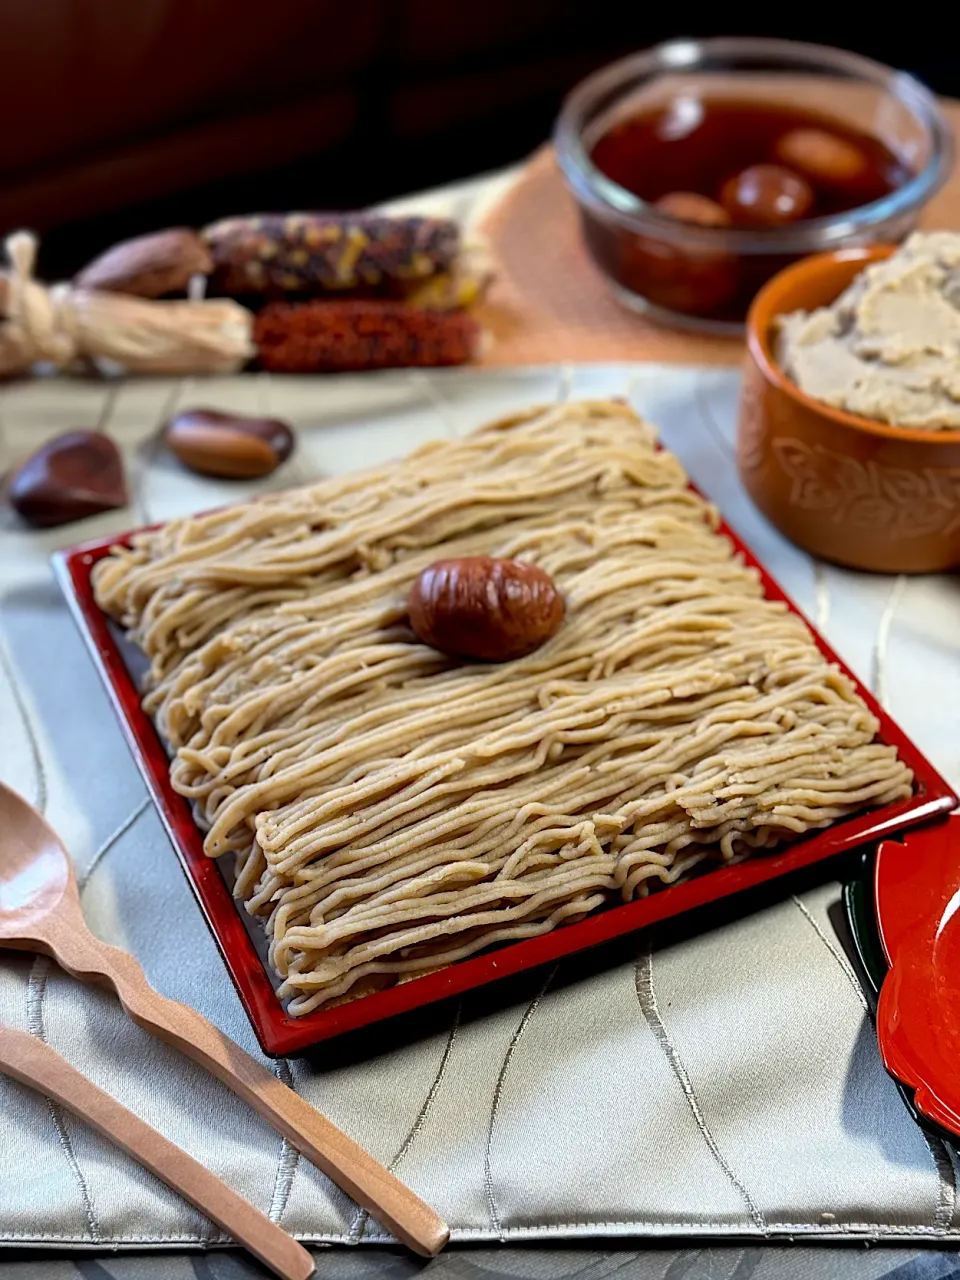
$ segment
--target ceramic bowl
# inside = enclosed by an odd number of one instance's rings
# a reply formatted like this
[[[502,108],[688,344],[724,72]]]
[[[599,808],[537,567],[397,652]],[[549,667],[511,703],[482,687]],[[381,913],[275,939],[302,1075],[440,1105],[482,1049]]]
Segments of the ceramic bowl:
[[[754,300],[747,320],[747,348],[738,424],[738,469],[745,487],[759,508],[788,538],[816,556],[853,568],[892,573],[936,572],[960,567],[960,431],[926,431],[890,426],[827,406],[803,393],[779,367],[775,355],[775,319],[781,314],[831,304],[865,266],[892,255],[895,245],[823,253],[789,266],[768,282]]]

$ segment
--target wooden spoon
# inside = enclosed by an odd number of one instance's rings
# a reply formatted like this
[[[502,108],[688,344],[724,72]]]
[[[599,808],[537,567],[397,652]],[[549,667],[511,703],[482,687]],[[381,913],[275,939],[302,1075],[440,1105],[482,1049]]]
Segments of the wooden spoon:
[[[151,989],[135,957],[96,938],[85,925],[70,858],[56,833],[27,802],[0,782],[0,946],[50,955],[71,975],[112,987],[135,1023],[198,1062],[244,1100],[351,1197],[413,1250],[428,1257],[437,1254],[449,1238],[449,1230],[438,1214],[363,1149],[196,1011]]]
[[[284,1280],[307,1280],[315,1271],[314,1263],[309,1253],[281,1228],[193,1158],[86,1078],[53,1049],[29,1033],[0,1027],[0,1071],[54,1099],[109,1138],[217,1224]]]

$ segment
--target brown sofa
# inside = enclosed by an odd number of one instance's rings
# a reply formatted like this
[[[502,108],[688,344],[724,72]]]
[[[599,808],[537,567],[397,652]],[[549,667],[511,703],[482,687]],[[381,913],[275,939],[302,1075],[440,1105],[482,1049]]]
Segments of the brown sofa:
[[[194,222],[250,208],[357,204],[457,177],[517,158],[544,138],[563,92],[587,70],[614,55],[675,33],[677,15],[643,5],[625,12],[618,0],[3,0],[0,10],[2,128],[0,132],[0,233],[25,224],[45,232],[44,266],[61,273],[117,237],[171,222]],[[794,15],[793,35],[844,40]],[[734,29],[738,15],[733,9],[724,13],[724,25]]]
[[[540,115],[529,145],[541,135],[561,94],[581,73],[607,56],[607,45],[581,51],[573,29],[585,5],[577,0],[289,0],[5,0],[0,12],[0,38],[5,68],[1,93],[7,127],[0,131],[0,232],[26,224],[45,232],[61,258],[69,242],[56,229],[70,229],[69,246],[84,254],[93,242],[168,220],[196,220],[234,210],[245,200],[261,206],[289,202],[352,204],[474,169],[485,160],[483,145],[458,157],[464,135],[497,121],[497,145],[486,148],[493,164],[502,160],[505,120],[538,104]],[[436,138],[432,165],[425,160]]]

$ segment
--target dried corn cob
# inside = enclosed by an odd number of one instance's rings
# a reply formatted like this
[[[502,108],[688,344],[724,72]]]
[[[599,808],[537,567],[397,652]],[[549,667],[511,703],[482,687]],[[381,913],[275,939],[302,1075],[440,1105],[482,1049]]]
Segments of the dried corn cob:
[[[404,291],[404,301],[427,309],[448,310],[472,307],[483,298],[494,276],[490,254],[485,244],[479,239],[465,245],[449,270],[410,284]]]
[[[480,349],[482,332],[475,319],[463,312],[433,312],[395,301],[361,300],[331,301],[319,300],[297,304],[272,302],[257,314],[254,323],[254,338],[262,368],[275,372],[340,372],[405,367],[426,367],[462,364],[473,358]]]
[[[453,221],[420,217],[397,218],[368,214],[289,213],[230,218],[207,227],[202,234],[214,259],[213,288],[229,294],[276,296],[378,288],[423,279],[448,270],[455,261],[460,247],[459,227]]]

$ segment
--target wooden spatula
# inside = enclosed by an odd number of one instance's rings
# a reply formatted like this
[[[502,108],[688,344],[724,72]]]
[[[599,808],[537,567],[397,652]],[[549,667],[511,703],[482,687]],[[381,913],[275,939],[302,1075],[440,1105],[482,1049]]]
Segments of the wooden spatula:
[[[0,1070],[27,1086],[51,1097],[109,1138],[218,1225],[284,1280],[306,1280],[316,1270],[310,1254],[280,1227],[176,1145],[91,1082],[47,1044],[27,1033],[0,1027]]]
[[[136,1024],[196,1060],[251,1106],[342,1189],[413,1250],[428,1257],[438,1253],[450,1236],[446,1224],[432,1209],[369,1154],[196,1011],[151,989],[135,957],[94,937],[84,921],[71,862],[58,836],[35,809],[9,788],[0,783],[0,946],[48,954],[73,976],[112,987]]]

